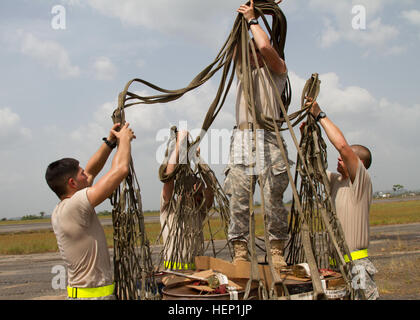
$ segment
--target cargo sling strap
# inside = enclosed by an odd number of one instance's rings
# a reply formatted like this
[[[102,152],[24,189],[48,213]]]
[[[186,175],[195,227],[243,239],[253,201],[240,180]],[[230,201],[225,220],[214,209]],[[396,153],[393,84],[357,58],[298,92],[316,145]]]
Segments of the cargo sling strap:
[[[119,96],[117,113],[126,108],[139,104],[147,104],[166,103],[179,99],[186,93],[197,88],[206,82],[217,72],[222,69],[222,77],[215,97],[211,104],[203,122],[201,133],[189,147],[193,153],[222,108],[234,78],[235,70],[243,83],[245,96],[252,119],[253,127],[275,132],[277,142],[284,160],[293,195],[293,224],[290,228],[292,242],[288,246],[294,253],[298,252],[309,265],[310,269],[315,300],[325,298],[319,272],[319,256],[313,245],[317,236],[313,227],[314,221],[322,221],[327,235],[328,252],[335,257],[348,284],[352,278],[344,258],[344,254],[350,256],[346,246],[341,228],[331,203],[328,182],[325,178],[326,157],[321,158],[318,150],[314,157],[302,151],[292,128],[306,117],[308,123],[306,136],[314,139],[316,148],[320,146],[321,131],[311,123],[311,116],[308,115],[310,106],[305,106],[305,97],[310,89],[314,98],[319,90],[319,82],[312,77],[307,84],[302,95],[301,109],[291,115],[287,113],[291,98],[289,78],[284,91],[274,90],[276,102],[281,108],[281,119],[276,119],[262,115],[256,110],[252,84],[252,69],[250,63],[250,50],[256,62],[256,51],[253,43],[250,39],[247,23],[242,15],[238,14],[231,32],[214,61],[200,72],[185,88],[174,90],[167,90],[139,78],[129,81]],[[265,216],[264,197],[261,191],[262,212],[264,219],[266,253],[273,281],[270,291],[266,292],[259,275],[256,253],[254,210],[252,193],[250,197],[250,231],[251,277],[247,284],[244,298],[248,300],[252,282],[258,282],[260,299],[278,299],[277,284],[283,288],[282,295],[289,296],[287,288],[273,267],[267,232],[267,220]],[[272,1],[255,0],[254,9],[263,21],[269,33],[273,46],[284,59],[284,48],[287,30],[286,18],[278,6]],[[288,161],[282,139],[281,131],[289,131],[298,154],[299,176],[305,179],[298,192]],[[321,172],[322,177],[317,186],[325,191],[325,201],[319,201],[310,206],[306,206],[311,195],[318,194],[313,180],[314,158],[317,170]],[[135,83],[147,86],[161,93],[150,96],[141,96],[128,90]],[[276,88],[269,69],[263,60],[263,67],[272,87]],[[264,15],[272,15],[271,27]],[[273,115],[274,106],[270,104],[269,109]],[[260,188],[264,182],[259,174]],[[235,58],[237,47],[241,55]],[[256,67],[257,71],[261,75],[260,65]],[[264,83],[264,92],[267,96],[267,88]],[[258,143],[255,147],[258,155]],[[312,218],[315,211],[318,215]],[[254,143],[256,138],[254,129]],[[177,173],[181,172],[182,165]]]
[[[146,234],[139,183],[134,168],[133,159],[131,159],[129,173],[111,197],[111,203],[113,206],[112,214],[114,247],[114,270],[115,292],[116,298],[120,300],[145,300],[160,299],[160,295],[158,291],[158,287],[154,276],[155,272],[153,265],[149,241]],[[112,119],[114,123],[125,124],[125,113],[123,108],[119,108],[114,111]]]
[[[295,184],[300,185],[299,198],[293,198],[289,228],[290,240],[287,246],[288,250],[287,262],[291,264],[297,264],[305,261],[308,256],[305,247],[305,237],[309,236],[311,240],[311,245],[318,269],[323,268],[329,268],[331,259],[338,262],[334,265],[342,275],[346,283],[348,292],[353,299],[355,292],[351,285],[353,262],[349,259],[351,255],[345,239],[343,230],[338,218],[331,198],[329,182],[326,174],[327,164],[327,156],[326,145],[321,134],[321,129],[312,115],[308,115],[299,146],[299,156],[296,163]],[[320,81],[317,74],[313,74],[311,78],[307,81],[302,92],[301,101],[302,108],[307,105],[307,97],[315,101],[320,91]],[[363,291],[359,294],[363,297]]]
[[[174,180],[174,189],[166,209],[167,214],[157,241],[158,242],[166,228],[167,236],[161,252],[159,266],[163,260],[165,269],[194,269],[195,256],[202,255],[210,246],[214,257],[227,247],[231,253],[231,248],[227,242],[221,249],[217,249],[214,242],[215,238],[227,238],[227,232],[229,224],[229,202],[214,173],[198,154],[188,147],[188,142],[181,144],[179,155],[179,160],[172,173],[166,175],[166,170],[170,157],[175,150],[177,135],[177,128],[172,126],[164,160],[159,169],[159,178],[163,183]],[[211,208],[207,208],[206,194],[208,191],[215,201]],[[209,239],[205,247],[204,240],[204,235],[208,235]],[[220,222],[214,223],[212,228],[211,221],[216,219]],[[190,166],[194,163],[195,167]]]

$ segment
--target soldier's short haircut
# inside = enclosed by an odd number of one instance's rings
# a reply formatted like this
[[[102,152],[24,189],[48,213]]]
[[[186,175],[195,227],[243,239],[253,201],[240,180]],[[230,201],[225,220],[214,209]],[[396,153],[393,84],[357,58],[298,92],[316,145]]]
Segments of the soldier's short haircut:
[[[370,165],[371,167],[372,159],[372,155],[370,151],[367,147],[360,145],[359,145],[355,144],[357,145],[351,145],[351,147],[356,154],[362,161],[363,162],[366,169],[369,169]]]
[[[68,179],[77,175],[79,168],[79,161],[75,159],[71,158],[64,158],[53,162],[48,166],[45,174],[45,178],[48,185],[60,199],[67,191],[67,183]]]

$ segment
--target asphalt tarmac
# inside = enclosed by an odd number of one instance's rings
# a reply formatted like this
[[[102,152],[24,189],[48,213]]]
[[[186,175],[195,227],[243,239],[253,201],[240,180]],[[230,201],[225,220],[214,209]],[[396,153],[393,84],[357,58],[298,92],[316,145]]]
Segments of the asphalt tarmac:
[[[30,300],[34,299],[51,300],[61,300],[65,299],[65,290],[59,288],[55,289],[57,286],[57,277],[65,264],[58,253],[53,253],[22,255],[0,255],[0,300]],[[419,261],[420,255],[420,223],[414,223],[414,224],[379,226],[371,228],[370,239],[369,256],[375,265],[385,265],[391,263],[395,264],[398,259],[410,259],[414,261]],[[385,296],[386,299],[420,299],[420,283],[418,283],[419,289],[417,292],[408,296]],[[217,257],[230,261],[229,256],[226,249]],[[152,248],[154,259],[161,250],[158,245]],[[217,247],[224,246],[225,241],[217,241]],[[400,242],[404,242],[411,245],[402,247]],[[110,250],[111,258],[113,250]],[[206,254],[211,255],[210,251]]]

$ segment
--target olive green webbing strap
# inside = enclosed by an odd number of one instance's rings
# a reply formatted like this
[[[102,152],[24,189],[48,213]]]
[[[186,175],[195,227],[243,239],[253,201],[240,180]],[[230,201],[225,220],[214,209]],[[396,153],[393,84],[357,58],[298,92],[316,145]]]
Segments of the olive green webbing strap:
[[[256,252],[255,233],[255,215],[253,201],[253,196],[254,174],[250,172],[247,173],[250,174],[250,185],[249,190],[250,194],[248,198],[249,204],[249,245],[248,247],[250,251],[251,261],[250,279],[248,281],[245,289],[244,300],[250,298],[251,287],[253,282],[258,282],[258,284],[260,299],[267,296],[265,288],[262,284],[258,267],[258,261]],[[243,17],[241,20],[241,30],[242,28],[241,37],[241,76],[243,84],[243,89],[245,101],[248,101],[251,106],[252,117],[255,119],[255,103],[253,95],[252,80],[252,76],[250,68],[250,60],[248,46],[249,40],[249,36],[247,24]],[[251,144],[248,149],[249,153],[248,155],[250,159],[249,163],[251,164],[253,155],[252,154],[253,147]],[[256,141],[256,130],[253,131],[254,145]],[[252,139],[246,139],[246,143],[252,144]],[[246,132],[248,138],[249,131]],[[248,118],[248,113],[246,113],[246,117]],[[249,169],[254,170],[255,167]]]
[[[244,90],[245,100],[250,102],[248,105],[253,117],[254,128],[257,128],[258,115],[255,111],[255,104],[253,100],[252,93],[251,69],[249,61],[248,49],[247,45],[250,43],[249,39],[244,39],[244,34],[247,34],[249,38],[249,34],[243,30],[242,43],[242,61],[241,65],[242,71],[242,78]],[[321,296],[323,291],[315,261],[312,255],[309,239],[309,234],[305,234],[305,251],[314,276],[314,284],[316,296]],[[273,119],[273,125],[276,132],[277,141],[281,150],[282,155],[286,164],[289,178],[290,181],[293,181],[288,164],[288,160],[286,154],[279,131],[278,124]],[[271,256],[269,248],[270,247],[267,235],[265,231],[265,240],[268,259],[272,275],[274,279],[274,284],[281,282],[279,277],[273,268]],[[291,132],[292,132],[290,121],[287,116],[287,112],[284,106],[277,90],[275,90],[277,95],[277,101],[281,106],[285,119]],[[252,231],[253,221],[253,215],[252,202],[250,205],[250,228]],[[264,198],[262,190],[264,184],[261,175],[259,175],[261,192],[262,203],[264,203]],[[252,241],[254,235],[251,232],[251,255],[253,255],[255,249],[254,244]],[[265,64],[266,73],[270,75],[270,78],[273,88],[276,88],[275,84],[272,79],[269,70]],[[254,45],[251,41],[251,47],[254,57],[254,61],[257,61]],[[264,91],[266,96],[268,96],[267,88],[264,82],[263,83]],[[292,188],[297,199],[297,192],[292,183]],[[265,219],[265,212],[264,205],[262,205],[263,215]],[[257,69],[261,78],[262,76],[259,67],[257,65]],[[270,103],[271,113],[274,114],[273,107]],[[256,134],[254,130],[254,142],[256,143]],[[258,154],[258,144],[256,144],[257,154]],[[295,144],[297,145],[296,139],[294,136]],[[246,69],[246,75],[243,74]],[[252,186],[250,189],[252,195]],[[244,29],[245,22],[244,21],[243,27]],[[265,228],[266,226],[266,218],[265,220]]]
[[[115,296],[120,300],[131,300],[160,299],[158,288],[154,274],[150,248],[145,229],[140,190],[132,159],[130,159],[130,168],[129,173],[116,190],[111,197],[113,226],[114,252],[113,256],[114,266]],[[123,108],[118,108],[113,115],[114,124],[118,122],[122,125],[126,122]]]
[[[251,114],[253,122],[253,127],[256,128],[257,118],[259,114],[256,112],[255,103],[253,92],[252,70],[250,64],[250,59],[248,46],[251,44],[251,48],[254,55],[254,61],[257,61],[255,54],[255,48],[253,43],[249,41],[249,35],[247,31],[247,25],[245,19],[242,19],[242,26],[243,30],[242,35],[242,46],[241,79],[243,84],[245,100],[249,102],[248,104]],[[251,173],[249,204],[250,212],[249,222],[250,234],[249,247],[251,254],[251,277],[247,286],[244,298],[248,297],[251,281],[261,281],[259,277],[256,252],[255,233],[255,221],[253,203],[253,181],[255,173],[254,171],[252,175]],[[278,283],[282,283],[279,276],[273,267],[267,230],[267,218],[265,212],[265,201],[263,193],[264,181],[262,181],[261,170],[257,161],[256,163],[256,167],[252,168],[259,171],[258,180],[261,192],[261,205],[264,223],[264,241],[270,270],[273,280],[273,286]],[[253,139],[249,139],[249,142],[253,141],[255,143],[249,149],[251,160],[252,158],[252,150],[255,145],[256,155],[260,154],[260,145],[257,141],[256,130],[252,130]],[[263,297],[268,296],[263,286],[260,291]],[[287,291],[287,289],[284,285],[285,291]]]
[[[257,128],[257,122],[261,125],[264,120],[262,118],[259,113],[256,113],[254,100],[252,96],[253,91],[252,86],[252,73],[249,60],[249,53],[248,46],[250,42],[245,20],[242,18],[242,36],[241,49],[242,53],[241,74],[243,83],[245,99],[248,103],[248,107],[253,117],[254,128]],[[270,247],[267,230],[267,221],[265,213],[264,197],[262,191],[264,183],[260,174],[259,177],[259,184],[261,189],[262,209],[264,218],[265,234],[265,240],[266,250],[271,272],[274,280],[270,294],[271,298],[275,298],[277,297],[276,293],[272,294],[277,283],[283,283],[277,273],[273,268],[271,254],[269,249]],[[257,277],[255,274],[255,262],[256,258],[255,254],[254,229],[254,211],[252,205],[252,187],[253,183],[251,179],[251,186],[250,190],[251,194],[250,201],[250,248],[252,260],[251,269],[251,281]],[[286,23],[285,18],[283,15],[282,18],[283,26],[280,38],[282,42],[282,49],[280,55],[284,58],[283,52],[286,32]],[[281,122],[277,125],[275,120],[273,120],[278,140],[279,145],[283,148],[282,153],[285,158],[285,150],[280,140],[278,126],[281,126]],[[273,39],[273,34],[264,16],[265,12],[259,11],[259,12],[265,23]],[[251,46],[254,57],[254,61],[257,61],[254,45],[252,42]],[[283,105],[283,115],[287,118],[287,112]],[[256,132],[254,131],[254,143],[256,143]],[[287,288],[283,285],[285,293],[288,295]],[[279,26],[275,23],[276,19],[273,19],[273,26]],[[259,151],[259,147],[257,143],[256,146],[257,155]],[[268,96],[266,87],[264,88],[266,96]],[[281,14],[281,11],[276,5],[275,7]],[[266,130],[267,126],[265,122],[263,126]],[[279,43],[279,41],[274,41],[275,45]],[[288,159],[284,162],[288,164]],[[257,67],[258,72],[260,72],[259,68]],[[244,76],[245,70],[247,74]],[[247,289],[245,297],[247,297]],[[247,36],[245,39],[245,33]],[[274,45],[278,48],[279,46]]]
[[[213,207],[213,216],[221,221],[221,226],[213,231],[210,222],[210,213],[207,217],[207,222],[211,245],[212,243],[213,255],[214,257],[218,256],[227,246],[231,257],[233,257],[233,252],[228,240],[225,245],[216,252],[216,246],[214,242],[215,235],[222,231],[226,239],[228,238],[228,230],[230,219],[230,215],[229,200],[224,192],[222,187],[217,179],[215,174],[207,164],[200,158],[197,166],[197,170],[205,182],[207,187],[211,189],[214,196],[215,204]]]
[[[311,152],[312,156],[307,154],[306,161],[302,161],[302,158],[298,158],[295,182],[297,182],[298,171],[303,177],[307,178],[306,188],[309,186],[312,191],[307,195],[306,202],[313,202],[315,199],[316,205],[305,209],[312,212],[311,219],[313,224],[317,218],[313,214],[317,212],[323,223],[328,235],[328,242],[334,247],[328,251],[328,254],[338,258],[338,266],[350,292],[354,294],[351,286],[352,274],[351,275],[352,262],[346,264],[344,260],[344,255],[349,253],[349,249],[345,240],[342,227],[337,217],[330,193],[330,187],[326,172],[326,147],[325,143],[322,139],[320,129],[315,120],[312,116],[308,116],[307,123],[299,146],[299,150],[306,149],[310,145],[314,146]],[[307,98],[311,98],[314,102],[320,91],[320,82],[318,78],[318,74],[313,74],[311,78],[307,81],[302,92],[301,103],[303,108],[306,104]],[[310,173],[314,175],[321,175],[320,183],[324,186],[325,200],[319,204],[319,198]],[[322,226],[318,222],[317,226],[313,226],[313,233],[320,230]],[[308,191],[301,190],[301,196],[305,195]],[[304,165],[305,170],[302,171],[298,164]],[[294,202],[291,208],[293,212]],[[291,218],[290,225],[293,223]],[[315,163],[312,162],[315,157]],[[305,186],[302,183],[301,188]]]
[[[344,253],[348,254],[348,248],[344,238],[344,234],[335,212],[335,208],[331,202],[331,197],[329,193],[330,187],[325,173],[326,165],[326,157],[321,160],[317,131],[320,135],[320,131],[312,130],[314,141],[316,158],[318,170],[321,174],[327,197],[326,201],[329,202],[329,210],[320,210],[321,216],[329,235],[329,238],[335,249],[335,255],[338,255],[341,263],[339,265],[340,271],[350,288],[351,275],[350,271],[351,265],[346,268],[343,260]],[[312,272],[317,270],[315,258],[312,253],[309,234],[311,233],[303,215],[301,205],[296,203],[300,215],[302,220],[301,237],[303,244],[306,258],[308,262]],[[320,89],[320,82],[317,74],[313,74],[311,78],[307,81],[303,90],[301,100],[302,110],[310,108],[306,106],[306,98],[309,97],[315,100],[319,93]],[[305,172],[310,172],[305,162],[302,155],[300,145],[298,145],[289,121],[286,115],[286,121],[298,151],[298,157],[302,162]],[[319,281],[319,273],[312,276],[316,296],[320,295],[320,298],[324,298]],[[316,194],[314,183],[308,174],[307,176],[309,184],[313,194]],[[274,85],[274,83],[266,65],[265,64],[266,71]],[[276,132],[277,138],[279,140],[276,122],[273,122]],[[278,101],[282,106],[282,102],[278,95],[278,91],[276,91]],[[308,122],[314,121],[312,117],[308,117]],[[296,191],[295,185],[292,185],[294,195]],[[330,221],[332,221],[335,228],[331,226]],[[290,182],[291,176],[288,171]],[[331,213],[328,218],[327,213]],[[332,230],[336,230],[335,234]]]
[[[125,108],[138,104],[150,104],[170,102],[180,98],[187,92],[199,87],[212,77],[218,71],[223,68],[223,72],[219,87],[215,98],[211,104],[203,122],[202,128],[205,133],[210,127],[225,101],[234,77],[234,71],[233,56],[235,48],[240,41],[242,31],[241,26],[241,21],[242,15],[238,14],[231,32],[228,38],[214,61],[200,72],[190,83],[187,87],[176,90],[170,90],[164,89],[149,82],[138,78],[129,81],[121,94],[123,98],[122,105]],[[272,15],[274,28],[270,32],[274,40],[273,44],[283,58],[283,55],[286,30],[286,24],[284,15],[280,9],[274,2],[266,1],[255,1],[255,9],[259,12]],[[135,83],[139,83],[147,86],[162,93],[161,95],[145,96],[141,96],[129,91],[130,86]]]
[[[320,279],[320,277],[310,241],[309,229],[300,204],[298,193],[294,184],[295,183],[291,183],[292,190],[295,201],[302,218],[302,236],[305,253],[306,258],[310,268],[315,298],[317,299],[321,299],[325,297]],[[289,119],[288,120],[287,112],[284,106],[281,98],[273,80],[270,72],[264,60],[264,67],[266,72],[269,76],[272,87],[273,86],[277,102],[280,106],[290,132],[297,148],[299,156],[303,158],[301,153]],[[273,125],[275,130],[277,142],[281,151],[284,162],[286,165],[286,170],[288,175],[289,181],[293,181],[290,166],[286,155],[286,151],[283,144],[281,135],[278,127],[276,121],[273,121]],[[271,271],[273,275],[274,283],[281,282],[280,278],[274,270],[271,263]],[[266,234],[265,241],[266,241],[267,255],[269,263],[271,259],[269,249],[269,242]],[[263,81],[263,86],[265,95],[268,96],[268,89]],[[269,102],[269,106],[272,116],[274,113],[274,108]],[[255,49],[252,43],[251,48],[254,55],[254,59],[256,59]],[[261,70],[257,67],[258,72],[260,77],[262,77]],[[274,285],[272,291],[274,295],[276,295]],[[263,192],[261,196],[263,203]]]

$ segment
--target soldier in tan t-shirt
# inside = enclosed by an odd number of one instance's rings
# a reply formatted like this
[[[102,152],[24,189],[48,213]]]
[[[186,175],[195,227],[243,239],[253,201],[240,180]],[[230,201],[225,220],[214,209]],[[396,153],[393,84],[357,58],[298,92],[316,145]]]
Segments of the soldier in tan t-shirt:
[[[367,250],[369,245],[369,212],[372,199],[372,184],[370,176],[367,170],[370,166],[372,161],[371,153],[368,148],[361,145],[349,145],[341,131],[321,110],[317,102],[309,98],[308,105],[312,104],[310,112],[321,125],[326,133],[328,138],[339,153],[337,168],[338,173],[327,172],[330,183],[331,193],[332,200],[335,206],[338,218],[343,229],[345,238],[351,252],[352,259],[356,270],[351,271],[359,273],[359,279],[364,280],[360,284],[360,289],[363,289],[367,299],[373,300],[379,297],[378,289],[373,279],[374,275],[377,271],[373,264],[368,258]]]
[[[104,231],[96,215],[94,208],[110,196],[129,172],[129,167],[131,156],[131,141],[135,137],[127,122],[125,125],[115,124],[111,130],[109,136],[87,163],[85,170],[79,166],[79,161],[71,158],[65,158],[51,163],[46,170],[45,178],[49,186],[61,200],[52,213],[52,226],[57,239],[58,247],[61,255],[67,266],[68,276],[68,299],[115,299],[112,272],[107,244]],[[93,180],[103,168],[112,150],[118,144],[117,151],[113,159],[110,170],[93,185]],[[115,131],[121,126],[120,132]]]
[[[192,213],[189,217],[188,225],[177,218],[175,209],[172,205],[176,204],[170,202],[173,195],[175,184],[175,177],[164,183],[160,197],[160,216],[161,232],[163,240],[163,256],[165,269],[186,270],[195,268],[194,261],[195,256],[204,255],[204,246],[203,223],[206,217],[207,211],[212,207],[214,196],[213,191],[200,183],[198,177],[193,187],[201,185],[200,189],[195,191],[194,200],[197,205],[204,200],[204,204],[202,208],[199,212],[195,212],[191,209],[185,208],[181,210],[190,210],[183,212]],[[183,130],[176,133],[176,141],[174,150],[172,150],[165,168],[165,175],[170,176],[174,171],[178,163],[185,164],[185,158],[180,160],[180,153],[183,155],[187,148],[188,132]],[[174,248],[178,245],[182,245],[182,248]]]

